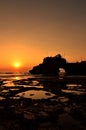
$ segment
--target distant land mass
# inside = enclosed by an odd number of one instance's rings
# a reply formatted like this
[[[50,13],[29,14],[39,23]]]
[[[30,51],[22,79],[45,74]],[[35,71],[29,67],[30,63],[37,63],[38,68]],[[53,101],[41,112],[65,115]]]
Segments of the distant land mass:
[[[32,74],[36,74],[51,75],[59,75],[60,69],[61,68],[63,68],[65,71],[66,75],[86,75],[86,61],[77,62],[73,62],[71,63],[67,62],[67,60],[60,55],[62,54],[57,54],[56,56],[52,57],[46,57],[42,60],[44,61],[38,65],[33,67],[32,70],[28,71]]]

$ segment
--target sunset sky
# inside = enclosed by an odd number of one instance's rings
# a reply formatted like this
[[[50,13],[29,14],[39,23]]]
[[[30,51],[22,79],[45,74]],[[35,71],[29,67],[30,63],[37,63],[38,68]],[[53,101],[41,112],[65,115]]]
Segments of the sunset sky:
[[[86,60],[86,0],[0,0],[0,68],[1,70],[11,68],[16,68],[18,67],[17,63],[21,68],[25,67],[29,69],[35,65],[41,63],[44,57],[57,55],[59,53],[69,61],[74,61]]]

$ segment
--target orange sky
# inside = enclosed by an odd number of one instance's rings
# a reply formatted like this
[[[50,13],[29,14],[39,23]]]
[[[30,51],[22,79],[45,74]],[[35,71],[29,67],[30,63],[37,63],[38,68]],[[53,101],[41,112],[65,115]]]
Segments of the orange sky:
[[[84,0],[71,0],[73,1],[67,0],[55,0],[3,0],[0,4],[0,65],[1,71],[3,67],[4,69],[9,68],[15,68],[14,66],[15,62],[19,63],[21,66],[21,68],[30,68],[34,65],[36,65],[42,62],[43,58],[47,56],[53,56],[59,53],[69,61],[75,61],[86,60],[86,1]]]

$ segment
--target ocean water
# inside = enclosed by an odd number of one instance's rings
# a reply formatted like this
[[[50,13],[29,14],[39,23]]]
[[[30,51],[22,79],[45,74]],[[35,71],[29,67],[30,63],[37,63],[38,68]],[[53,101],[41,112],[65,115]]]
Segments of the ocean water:
[[[12,80],[23,79],[30,78],[28,77],[32,77],[34,76],[28,73],[0,73],[0,79],[8,80]]]
[[[30,74],[16,73],[1,73],[0,76],[0,80],[4,80],[3,81],[4,86],[14,86],[13,81],[16,80],[26,79],[30,77],[31,77]]]

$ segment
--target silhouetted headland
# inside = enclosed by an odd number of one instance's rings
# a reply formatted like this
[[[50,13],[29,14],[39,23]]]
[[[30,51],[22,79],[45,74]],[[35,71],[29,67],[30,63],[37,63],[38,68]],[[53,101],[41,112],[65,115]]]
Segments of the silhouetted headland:
[[[53,57],[46,57],[44,58],[42,63],[38,65],[33,67],[32,70],[28,71],[32,74],[36,74],[51,75],[59,75],[60,68],[63,68],[65,71],[67,76],[68,75],[86,75],[86,61],[76,62],[71,62],[73,63],[66,62],[68,61],[64,58],[59,54]]]
[[[46,57],[44,58],[42,63],[36,66],[35,65],[31,71],[30,69],[30,73],[33,74],[38,74],[51,75],[58,75],[59,71],[59,68],[64,68],[66,65],[66,59],[62,58],[60,54],[57,55],[53,57]]]

